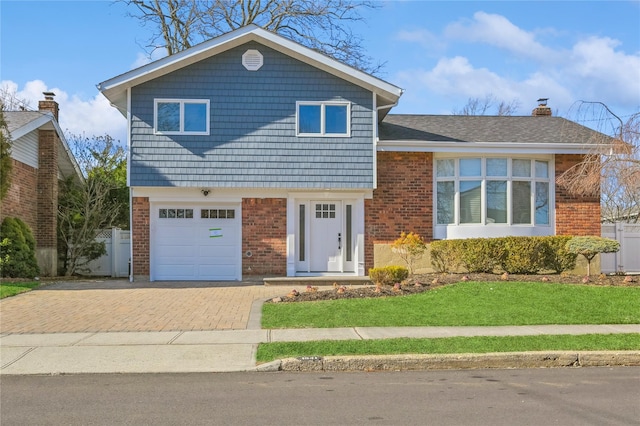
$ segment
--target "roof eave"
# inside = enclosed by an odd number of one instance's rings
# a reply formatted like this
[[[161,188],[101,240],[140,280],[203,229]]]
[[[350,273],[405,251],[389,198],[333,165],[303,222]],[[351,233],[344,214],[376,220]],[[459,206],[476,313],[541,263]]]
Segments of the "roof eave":
[[[453,142],[431,141],[403,140],[378,140],[377,147],[377,151],[402,152],[435,152],[472,153],[509,153],[532,154],[587,154],[593,152],[595,148],[603,148],[608,146],[606,145],[559,143],[533,143],[511,142]]]
[[[125,109],[127,89],[223,52],[250,41],[256,41],[274,49],[367,89],[377,94],[381,102],[390,103],[397,102],[402,93],[402,89],[347,65],[283,37],[253,25],[250,25],[215,38],[192,48],[164,58],[130,71],[98,84],[97,87],[111,103]]]

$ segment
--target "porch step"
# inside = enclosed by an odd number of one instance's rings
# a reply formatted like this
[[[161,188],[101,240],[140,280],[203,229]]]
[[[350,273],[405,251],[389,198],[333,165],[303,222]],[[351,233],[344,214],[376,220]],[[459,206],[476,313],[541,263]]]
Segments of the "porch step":
[[[264,285],[273,286],[283,285],[286,286],[305,286],[309,285],[318,286],[331,286],[335,283],[341,286],[357,285],[359,286],[372,284],[372,283],[368,276],[315,276],[313,277],[272,277],[264,278],[263,281]]]

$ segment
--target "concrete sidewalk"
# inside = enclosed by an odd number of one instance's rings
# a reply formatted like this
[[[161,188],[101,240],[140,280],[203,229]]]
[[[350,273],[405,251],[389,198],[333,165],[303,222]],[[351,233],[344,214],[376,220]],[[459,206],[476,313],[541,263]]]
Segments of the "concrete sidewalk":
[[[254,359],[258,343],[272,342],[327,340],[350,340],[381,339],[402,337],[413,338],[427,338],[465,336],[527,336],[547,334],[593,334],[640,333],[640,324],[625,325],[561,325],[486,327],[364,327],[331,329],[231,330],[167,332],[102,332],[39,334],[5,334],[0,337],[0,375],[48,374],[111,373],[220,372],[268,370],[282,369],[282,362],[257,367]],[[394,358],[380,357],[374,360],[374,365],[380,365],[380,359],[385,359],[383,369],[407,367],[407,355]],[[547,364],[551,357],[564,365],[577,365],[572,361],[576,356],[572,354],[567,356],[551,355],[537,355],[544,363],[537,366],[559,366]],[[640,365],[640,351],[622,353],[625,365]],[[362,360],[350,358],[344,365],[357,369],[371,369]],[[512,366],[499,358],[513,359],[513,354],[495,354],[492,365]],[[598,359],[608,365],[616,364],[616,354],[604,353]],[[289,362],[289,369],[300,370],[318,370],[318,366],[301,367],[299,363],[292,366]],[[458,361],[459,366],[461,355],[453,355]],[[484,360],[487,355],[479,355]]]

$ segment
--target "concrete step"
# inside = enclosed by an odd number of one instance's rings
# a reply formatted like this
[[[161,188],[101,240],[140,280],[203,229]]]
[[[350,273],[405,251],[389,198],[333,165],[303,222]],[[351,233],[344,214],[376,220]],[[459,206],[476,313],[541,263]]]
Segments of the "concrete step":
[[[308,285],[317,286],[331,286],[335,283],[338,285],[350,286],[355,285],[359,286],[372,284],[372,283],[368,276],[360,277],[362,276],[314,276],[312,277],[268,277],[263,279],[264,285],[273,286],[304,286]]]

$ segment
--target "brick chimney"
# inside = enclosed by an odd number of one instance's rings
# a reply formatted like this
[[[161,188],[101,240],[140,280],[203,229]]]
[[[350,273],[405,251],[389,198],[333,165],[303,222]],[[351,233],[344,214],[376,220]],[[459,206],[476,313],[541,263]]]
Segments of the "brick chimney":
[[[59,107],[58,103],[54,99],[56,93],[50,92],[42,92],[46,99],[39,101],[38,105],[38,109],[40,112],[44,112],[48,111],[52,113],[56,121],[58,121],[59,115]]]
[[[532,112],[532,116],[551,116],[552,114],[551,108],[547,106],[547,104],[548,98],[541,98],[537,100],[538,104],[538,107],[534,108]]]
[[[58,199],[58,151],[60,144],[60,136],[55,129],[44,128],[38,131],[39,140],[38,145],[37,196],[37,227],[35,231],[36,247],[36,255],[40,268],[41,276],[57,276],[57,221]],[[46,98],[38,103],[39,112],[51,112],[57,122],[59,110],[58,103],[54,100],[55,94],[51,92],[42,92]]]

